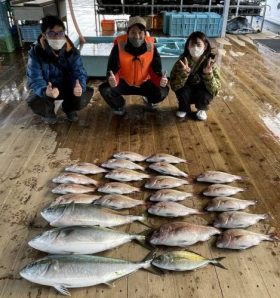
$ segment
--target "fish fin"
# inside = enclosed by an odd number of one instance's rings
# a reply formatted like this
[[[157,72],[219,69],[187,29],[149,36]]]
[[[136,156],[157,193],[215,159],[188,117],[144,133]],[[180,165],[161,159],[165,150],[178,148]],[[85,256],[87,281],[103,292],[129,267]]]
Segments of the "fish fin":
[[[115,286],[115,284],[113,283],[106,282],[108,283],[103,283],[106,285],[111,288],[114,288]]]
[[[70,292],[68,290],[65,286],[60,284],[61,285],[57,285],[53,286],[58,292],[64,295],[71,296]]]
[[[224,259],[226,257],[219,257],[212,260],[213,261],[218,262],[216,263],[210,263],[217,267],[219,267],[223,269],[228,270],[228,269],[221,264],[220,261]]]
[[[148,213],[147,211],[145,212],[144,212],[143,216],[142,214],[143,219],[136,220],[138,221],[144,225],[149,228],[152,228],[152,226],[148,224],[147,219],[148,221],[148,215],[147,217]]]
[[[143,269],[153,274],[158,275],[162,275],[167,273],[161,269],[154,266],[150,266],[150,267]]]
[[[269,239],[267,240],[271,241],[275,241],[279,242],[280,240],[276,235],[272,233],[272,234],[267,235],[269,236]]]
[[[137,235],[140,235],[145,236],[145,239],[142,240],[138,239],[133,240],[135,241],[140,244],[140,245],[148,250],[154,250],[155,247],[150,244],[147,240],[147,238],[151,236],[152,231],[150,230],[146,230],[141,233]]]

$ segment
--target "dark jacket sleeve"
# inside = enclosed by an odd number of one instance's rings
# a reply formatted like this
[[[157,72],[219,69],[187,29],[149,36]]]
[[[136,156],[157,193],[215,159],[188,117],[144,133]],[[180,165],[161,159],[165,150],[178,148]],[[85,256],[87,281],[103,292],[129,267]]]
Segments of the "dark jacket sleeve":
[[[154,46],[154,50],[153,59],[151,65],[150,71],[151,81],[157,86],[161,85],[160,84],[160,82],[162,75],[162,69],[161,58],[157,50],[156,46]]]
[[[86,90],[87,78],[87,74],[85,69],[84,69],[81,57],[78,51],[77,51],[75,55],[73,56],[72,67],[72,75],[71,75],[73,82],[72,81],[73,87],[74,87],[76,83],[76,80],[79,80],[79,82],[82,88],[82,91],[85,92]]]
[[[107,74],[110,70],[111,71],[115,74],[117,73],[120,67],[119,64],[119,51],[118,46],[116,43],[113,47],[109,56],[107,68]]]

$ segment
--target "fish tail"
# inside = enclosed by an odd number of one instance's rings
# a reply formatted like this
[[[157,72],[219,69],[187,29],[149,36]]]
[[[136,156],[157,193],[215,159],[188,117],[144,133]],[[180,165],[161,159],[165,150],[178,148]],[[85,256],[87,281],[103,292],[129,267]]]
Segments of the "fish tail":
[[[271,241],[275,241],[279,242],[280,240],[280,238],[276,236],[276,235],[272,233],[272,234],[267,235],[267,239],[265,240]]]
[[[149,228],[151,228],[151,225],[149,225],[148,220],[148,215],[147,217],[148,213],[146,212],[136,221],[138,221],[144,225]]]
[[[262,219],[267,220],[271,220],[274,218],[269,214],[263,214],[262,217],[263,215]]]
[[[152,250],[151,250],[142,261],[143,265],[142,269],[143,269],[153,274],[158,275],[162,275],[163,273],[163,271],[156,267],[152,266],[152,262],[156,255],[156,249]]]
[[[226,257],[219,257],[211,260],[211,264],[212,264],[217,267],[219,267],[223,269],[227,270],[227,268],[223,266],[223,265],[219,262],[225,258]]]

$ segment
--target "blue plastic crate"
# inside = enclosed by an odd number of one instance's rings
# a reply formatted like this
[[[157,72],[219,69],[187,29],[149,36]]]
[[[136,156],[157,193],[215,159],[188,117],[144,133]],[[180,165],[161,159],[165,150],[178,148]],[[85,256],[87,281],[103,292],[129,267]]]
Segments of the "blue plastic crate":
[[[8,12],[7,5],[6,1],[2,1],[0,0],[0,37],[7,37],[11,34],[11,30],[8,16]]]
[[[38,36],[41,34],[41,26],[40,24],[36,24],[34,25],[24,25],[20,26],[21,36],[22,34],[22,39],[26,42],[33,42],[37,41]]]
[[[172,13],[173,12],[163,12],[163,33],[167,34],[169,33],[170,17]]]
[[[170,16],[170,20],[168,34],[171,36],[184,36],[183,31],[183,14],[181,13],[172,13]]]
[[[183,14],[183,36],[188,37],[191,33],[195,31],[196,25],[196,16],[194,14],[186,12],[186,13]]]
[[[206,13],[208,17],[207,33],[206,31],[206,33],[208,37],[217,37],[221,35],[222,23],[222,19],[221,15],[218,14],[213,12],[208,12],[210,13]]]
[[[196,16],[196,22],[195,31],[200,31],[206,34],[207,34],[208,19],[208,15],[205,13],[197,13],[193,14]]]

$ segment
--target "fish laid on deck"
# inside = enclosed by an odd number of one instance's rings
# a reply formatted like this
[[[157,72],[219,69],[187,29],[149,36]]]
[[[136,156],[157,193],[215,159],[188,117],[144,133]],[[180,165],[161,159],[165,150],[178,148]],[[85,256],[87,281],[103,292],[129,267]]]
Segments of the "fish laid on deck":
[[[105,195],[98,199],[94,201],[94,204],[97,205],[101,205],[101,206],[109,208],[118,210],[121,209],[127,209],[135,207],[140,205],[144,205],[145,203],[144,201],[140,200],[133,199],[127,196],[116,194],[107,194],[109,195]]]
[[[153,259],[152,264],[153,265],[161,269],[167,270],[178,271],[188,271],[193,270],[207,266],[209,264],[225,269],[227,269],[219,262],[225,257],[221,257],[212,259],[208,259],[201,256],[195,253],[187,251],[173,251],[171,252],[167,252],[160,255]]]
[[[228,228],[226,229],[235,228],[245,228],[255,224],[259,221],[268,218],[268,214],[254,214],[238,211],[231,211],[227,212],[219,213],[214,223],[214,226],[218,228]]]
[[[159,202],[149,207],[148,212],[151,214],[164,217],[175,217],[186,216],[194,214],[203,214],[206,212],[202,212],[197,209],[189,208],[181,204],[174,202]]]
[[[134,187],[130,185],[124,183],[116,182],[110,182],[112,183],[107,183],[98,188],[98,190],[99,192],[113,194],[113,193],[118,194],[126,194],[140,191],[140,188]]]
[[[203,193],[206,196],[212,196],[216,197],[223,196],[231,196],[236,194],[236,193],[245,191],[245,189],[244,188],[236,187],[228,185],[220,184],[213,184],[209,186],[208,187]]]
[[[52,190],[53,193],[60,194],[80,194],[94,192],[96,188],[92,187],[90,187],[78,184],[61,184],[59,185],[53,189]]]
[[[35,249],[52,254],[91,254],[100,252],[111,249],[131,241],[134,240],[141,242],[145,242],[145,236],[141,235],[124,233],[125,232],[118,231],[111,229],[92,226],[71,226],[65,227],[56,228],[46,231],[29,241],[28,244]]]
[[[222,233],[219,230],[213,227],[207,226],[198,225],[185,222],[171,222],[173,223],[168,223],[161,226],[158,230],[154,231],[149,242],[153,245],[157,245],[174,246],[184,247],[195,244],[200,241],[206,241],[211,238],[211,236]]]
[[[134,221],[138,221],[145,222],[145,216],[122,215],[112,211],[112,210],[104,208],[97,206],[81,204],[67,204],[65,205],[59,205],[45,208],[41,212],[42,217],[49,222],[51,226],[58,227],[72,226],[76,225],[79,226],[84,225],[91,226],[112,227],[134,222]]]
[[[180,163],[187,163],[187,160],[179,158],[175,156],[169,154],[163,153],[158,153],[153,155],[152,155],[147,158],[146,161],[146,162],[150,162],[154,163],[158,162],[175,163],[175,164]]]
[[[206,208],[207,211],[216,211],[220,212],[229,211],[236,211],[244,209],[248,207],[256,204],[256,201],[252,200],[243,200],[231,197],[216,197],[211,200],[208,204]]]
[[[219,248],[242,250],[258,245],[261,241],[280,241],[280,239],[277,237],[273,235],[268,235],[252,232],[247,230],[239,229],[231,229],[223,232],[219,237],[215,245]]]
[[[229,183],[237,180],[241,180],[244,179],[240,176],[235,175],[220,171],[206,171],[198,176],[196,179],[196,180],[200,182],[217,183]]]
[[[146,178],[150,178],[150,175],[144,173],[140,173],[134,170],[118,168],[119,169],[115,169],[106,174],[105,177],[110,179],[124,182],[135,181],[141,181],[141,180]]]
[[[97,174],[107,172],[107,170],[96,165],[91,163],[81,162],[79,162],[79,163],[68,166],[65,169],[65,171],[73,172],[83,174]]]
[[[150,165],[149,164],[149,168],[154,170],[155,171],[165,175],[177,176],[182,177],[188,177],[188,174],[178,169],[178,168],[171,164],[166,162],[157,162]]]
[[[26,266],[20,271],[20,275],[27,280],[35,283],[54,287],[59,293],[71,296],[67,288],[75,288],[86,287],[104,283],[107,284],[114,280],[135,272],[141,268],[146,269],[151,266],[152,259],[137,263],[130,262],[123,260],[97,256],[81,255],[51,255],[38,260]]]
[[[126,159],[134,162],[138,162],[145,161],[147,157],[137,153],[128,151],[121,151],[123,152],[114,153],[113,156],[114,157],[117,159]]]
[[[179,186],[188,184],[190,183],[186,180],[181,179],[170,176],[156,176],[152,178],[151,178],[146,182],[145,187],[145,188],[152,189],[162,189],[179,187]]]
[[[134,170],[140,170],[144,171],[145,169],[144,167],[137,164],[129,160],[125,159],[109,159],[109,160],[101,164],[101,166],[106,168],[111,169],[124,168]]]
[[[68,194],[57,197],[50,205],[51,206],[53,206],[61,204],[80,203],[85,204],[92,204],[93,202],[101,197],[100,195],[79,194]]]
[[[99,182],[84,175],[75,173],[62,173],[62,174],[52,179],[52,182],[57,183],[66,184],[70,183],[69,184],[73,183],[76,184],[89,185],[93,185],[97,186],[99,183]]]
[[[157,201],[161,202],[168,201],[181,201],[186,199],[192,197],[192,194],[190,193],[185,192],[172,189],[162,189],[157,191],[150,197],[150,201]]]

